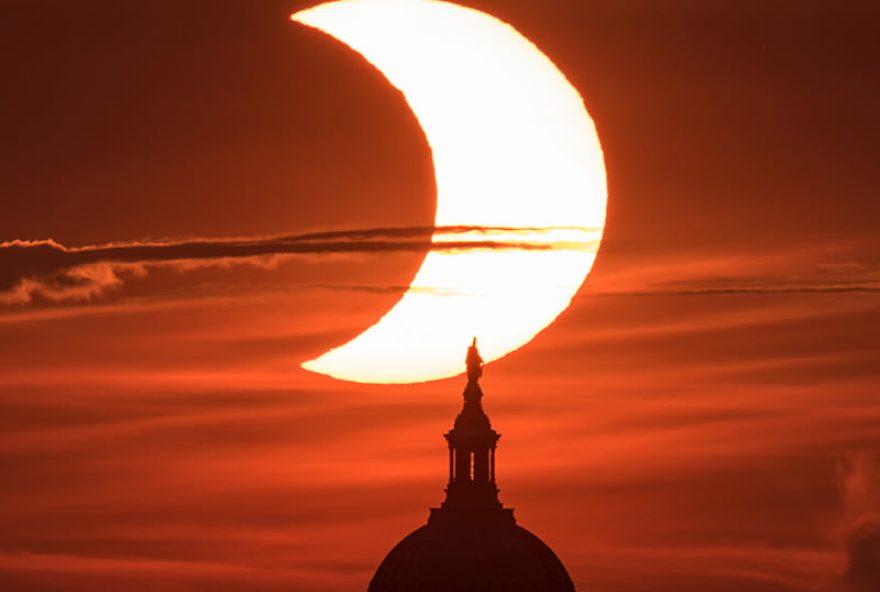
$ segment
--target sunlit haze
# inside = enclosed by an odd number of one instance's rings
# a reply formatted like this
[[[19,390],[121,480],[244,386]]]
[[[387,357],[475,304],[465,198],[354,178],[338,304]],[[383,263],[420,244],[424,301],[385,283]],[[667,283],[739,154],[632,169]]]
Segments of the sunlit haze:
[[[576,592],[879,592],[880,588],[880,190],[878,0],[796,2],[667,0],[453,0],[469,8],[423,0],[291,0],[0,0],[0,136],[0,592],[458,592],[469,590],[572,592],[528,579],[567,571]],[[519,551],[542,548],[487,536],[487,523],[530,531],[559,560],[554,566]],[[410,574],[419,584],[374,585]],[[467,563],[486,585],[459,576]],[[444,529],[457,539],[421,538]]]

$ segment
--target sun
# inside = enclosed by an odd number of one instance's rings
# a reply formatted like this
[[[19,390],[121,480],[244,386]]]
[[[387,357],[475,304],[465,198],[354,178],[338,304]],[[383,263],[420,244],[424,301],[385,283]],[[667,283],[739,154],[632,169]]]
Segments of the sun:
[[[492,239],[537,242],[553,247],[543,250],[429,252],[408,291],[392,310],[355,339],[302,365],[307,369],[342,379],[370,383],[410,383],[445,378],[462,372],[461,350],[477,335],[486,362],[495,360],[528,343],[567,308],[592,267],[604,227],[607,196],[603,154],[594,125],[578,92],[547,56],[511,26],[487,14],[450,3],[430,0],[341,0],[295,13],[292,20],[323,31],[352,48],[384,75],[402,93],[421,126],[432,151],[437,190],[436,226],[508,227],[514,230]],[[434,242],[450,239],[438,233]],[[469,236],[485,240],[479,232]]]

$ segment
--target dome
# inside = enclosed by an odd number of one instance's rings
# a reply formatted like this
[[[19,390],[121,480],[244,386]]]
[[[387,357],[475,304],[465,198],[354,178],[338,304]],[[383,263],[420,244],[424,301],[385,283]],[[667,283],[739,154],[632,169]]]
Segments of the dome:
[[[410,534],[391,550],[376,572],[367,592],[574,592],[574,586],[564,566],[551,549],[528,530],[514,524],[497,524],[487,527],[455,527],[431,522]]]
[[[449,479],[446,490],[446,498],[439,508],[432,508],[427,524],[408,535],[390,551],[377,570],[368,588],[368,592],[574,592],[574,585],[561,561],[549,547],[527,530],[517,525],[512,509],[504,507],[498,497],[495,466],[496,447],[501,435],[494,431],[481,403],[483,396],[479,383],[483,365],[474,341],[467,355],[468,382],[463,394],[464,404],[450,431],[444,435],[448,445],[449,461]]]

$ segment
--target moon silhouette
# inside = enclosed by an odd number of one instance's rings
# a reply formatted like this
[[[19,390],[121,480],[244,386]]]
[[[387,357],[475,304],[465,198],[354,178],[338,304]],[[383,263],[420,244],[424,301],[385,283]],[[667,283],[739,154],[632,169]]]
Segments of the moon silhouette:
[[[406,293],[377,323],[347,343],[301,365],[307,370],[345,380],[368,383],[413,383],[455,376],[464,370],[462,352],[476,335],[486,363],[497,359],[527,344],[569,306],[591,269],[604,227],[607,197],[604,159],[595,127],[578,92],[552,62],[537,47],[508,24],[479,11],[436,0],[338,0],[298,12],[290,19],[317,29],[346,44],[380,71],[403,95],[422,128],[432,152],[437,190],[435,225],[524,229],[503,234],[502,240],[546,242],[548,249],[429,251]],[[450,240],[437,233],[432,241]],[[487,237],[474,232],[474,240]]]

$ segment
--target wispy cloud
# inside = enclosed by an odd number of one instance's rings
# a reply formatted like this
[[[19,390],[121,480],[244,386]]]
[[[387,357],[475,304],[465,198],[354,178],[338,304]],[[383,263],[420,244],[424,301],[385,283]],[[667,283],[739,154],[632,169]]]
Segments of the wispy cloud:
[[[330,254],[375,254],[399,252],[486,250],[543,250],[596,248],[597,242],[581,239],[588,234],[571,239],[571,231],[596,232],[585,229],[449,226],[429,227],[383,228],[331,231],[272,237],[137,241],[70,247],[53,240],[16,240],[0,243],[0,303],[27,303],[39,298],[56,301],[90,299],[110,289],[120,287],[129,279],[143,276],[150,266],[164,266],[184,270],[202,267],[241,264],[271,266],[282,257]]]
[[[857,592],[872,592],[880,589],[880,463],[876,452],[861,451],[849,453],[839,460],[838,475],[843,505],[843,519],[839,533],[845,545],[848,562],[844,580],[850,591]]]
[[[790,249],[782,252],[756,253],[728,253],[711,255],[648,258],[618,258],[618,265],[593,282],[591,294],[595,296],[710,296],[810,294],[880,294],[880,258],[872,250],[858,250],[855,245],[847,245],[836,249],[822,248]],[[608,249],[603,244],[603,253],[614,252],[615,246]]]
[[[663,288],[646,290],[614,292],[597,292],[595,296],[630,296],[634,297],[643,296],[671,295],[678,296],[723,296],[756,294],[760,295],[765,294],[869,294],[880,293],[880,285],[863,284],[859,285],[782,285],[748,286],[735,285],[703,288],[697,287],[685,289]]]

